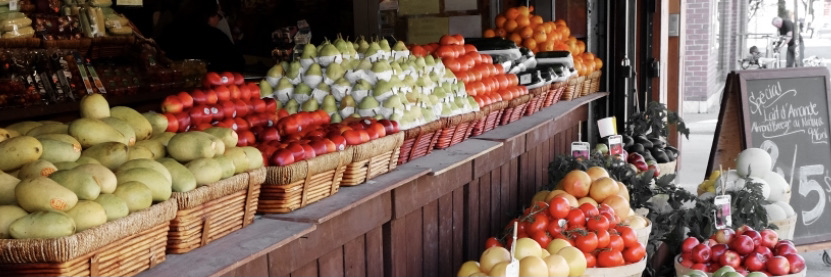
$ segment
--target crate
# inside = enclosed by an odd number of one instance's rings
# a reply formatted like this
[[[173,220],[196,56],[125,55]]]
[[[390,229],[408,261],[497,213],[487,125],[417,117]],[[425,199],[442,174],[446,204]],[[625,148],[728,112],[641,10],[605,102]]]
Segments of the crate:
[[[400,148],[404,139],[404,132],[399,132],[363,144],[350,147],[354,150],[351,164],[347,164],[343,176],[342,186],[353,186],[361,184],[368,180],[392,170],[397,166],[400,153]]]
[[[406,163],[410,161],[430,154],[435,147],[438,140],[438,133],[437,131],[441,129],[442,123],[439,119],[421,126],[404,131],[404,140],[400,148],[400,152],[398,160],[398,165]]]
[[[266,168],[267,172],[265,181],[262,185],[257,209],[257,213],[287,213],[306,206],[332,195],[339,190],[345,169],[347,164],[351,162],[353,149],[349,147],[343,151],[325,154],[308,160],[299,161],[287,166],[271,166]]]
[[[165,261],[165,252],[170,221],[175,217],[177,209],[176,200],[170,199],[124,217],[70,236],[51,239],[0,239],[0,271],[3,275],[24,276],[134,276]]]
[[[200,187],[192,191],[181,193],[173,193],[173,198],[177,200],[178,210],[176,217],[172,220],[167,245],[168,253],[175,254],[186,253],[247,226],[253,222],[259,200],[260,188],[265,179],[266,168],[259,168],[249,172],[241,173],[216,183]],[[250,177],[255,175],[260,177]]]

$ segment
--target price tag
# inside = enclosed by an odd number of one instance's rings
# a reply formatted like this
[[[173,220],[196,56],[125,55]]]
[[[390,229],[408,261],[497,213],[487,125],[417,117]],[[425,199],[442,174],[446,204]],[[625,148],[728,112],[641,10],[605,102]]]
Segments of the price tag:
[[[519,277],[519,261],[515,257],[515,249],[516,245],[517,237],[518,222],[514,222],[513,233],[513,238],[510,251],[511,261],[506,268],[506,277]]]
[[[8,2],[9,10],[11,11],[18,11],[19,9],[19,0],[12,0]]]
[[[724,195],[719,195],[714,198],[714,204],[716,208],[714,212],[715,224],[716,229],[723,229],[732,227],[731,204],[731,195],[726,194]]]
[[[532,79],[532,75],[530,73],[528,74],[524,74],[520,76],[520,83],[523,85],[531,83]]]
[[[608,142],[609,152],[610,156],[621,155],[623,154],[623,149],[622,136],[618,135],[613,135],[615,136],[611,136],[608,138]]]
[[[571,147],[571,152],[573,157],[580,158],[588,159],[589,157],[590,145],[588,142],[572,142]]]
[[[143,6],[143,0],[117,0],[116,3],[117,6]]]

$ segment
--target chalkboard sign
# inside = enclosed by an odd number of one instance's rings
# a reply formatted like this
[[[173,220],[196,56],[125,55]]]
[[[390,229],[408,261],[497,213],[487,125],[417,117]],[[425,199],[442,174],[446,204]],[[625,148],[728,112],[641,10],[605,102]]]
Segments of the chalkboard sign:
[[[798,216],[793,240],[798,246],[831,241],[831,138],[831,116],[828,111],[831,106],[829,71],[823,68],[801,68],[774,70],[739,71],[731,74],[726,85],[718,126],[709,168],[722,164],[732,165],[732,161],[741,149],[752,147],[765,149],[771,156],[773,163],[772,170],[785,178],[791,185],[792,196],[790,202]]]
[[[831,145],[829,141],[831,116],[829,118],[829,80],[827,68],[816,68],[764,71],[744,71],[738,73],[743,102],[744,124],[746,146],[765,149],[770,153],[774,164],[773,171],[779,173],[791,184],[792,196],[790,203],[798,215],[795,233],[795,243],[802,244],[829,240],[831,232]]]

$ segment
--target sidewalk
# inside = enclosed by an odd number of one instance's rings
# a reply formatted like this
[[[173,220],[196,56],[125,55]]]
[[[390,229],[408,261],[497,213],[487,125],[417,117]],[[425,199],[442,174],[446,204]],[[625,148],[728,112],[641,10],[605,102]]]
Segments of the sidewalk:
[[[716,110],[709,113],[699,114],[683,114],[682,117],[690,130],[689,140],[684,140],[681,150],[681,163],[676,183],[695,193],[698,186],[710,172],[705,172],[708,163],[714,136],[715,129],[718,122],[718,111]],[[801,253],[806,261],[807,269],[807,277],[822,277],[831,276],[831,267],[825,265],[822,260],[823,250]]]

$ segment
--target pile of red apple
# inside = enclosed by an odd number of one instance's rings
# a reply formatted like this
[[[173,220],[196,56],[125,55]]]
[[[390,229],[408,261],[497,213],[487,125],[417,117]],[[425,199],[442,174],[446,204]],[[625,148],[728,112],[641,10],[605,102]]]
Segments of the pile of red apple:
[[[746,275],[750,272],[761,272],[769,276],[782,276],[801,272],[806,269],[805,260],[798,253],[793,243],[788,240],[779,240],[778,234],[774,230],[766,229],[759,232],[747,226],[743,226],[735,231],[731,229],[723,229],[716,232],[711,238],[704,242],[700,242],[694,237],[689,237],[683,241],[680,262],[684,267],[711,273],[724,266],[732,266],[739,274]]]
[[[273,99],[260,99],[260,93],[259,86],[255,83],[245,83],[242,75],[228,72],[220,73],[211,72],[206,74],[204,88],[169,96],[164,99],[161,106],[162,111],[168,120],[168,132],[185,132],[191,130],[203,130],[215,126],[230,128],[237,132],[240,138],[238,146],[244,146],[253,145],[259,135],[252,131],[258,128],[270,127],[275,125],[278,118],[277,113],[277,102]]]
[[[267,166],[285,166],[299,161],[306,160],[325,154],[344,150],[346,146],[362,144],[399,131],[397,122],[388,120],[376,120],[372,118],[348,118],[340,123],[330,123],[330,116],[323,109],[312,112],[300,112],[280,118],[274,127],[270,127],[254,130],[260,134],[260,142],[255,145],[263,154]]]
[[[464,83],[466,92],[476,100],[480,107],[484,107],[493,103],[501,101],[509,101],[517,97],[528,94],[528,89],[524,86],[520,86],[517,74],[506,74],[501,64],[494,64],[490,55],[479,53],[475,46],[469,44],[465,44],[464,39],[461,35],[443,35],[438,43],[433,43],[425,45],[414,45],[410,46],[411,53],[417,56],[432,55],[441,59],[445,67],[455,74],[457,79]]]

